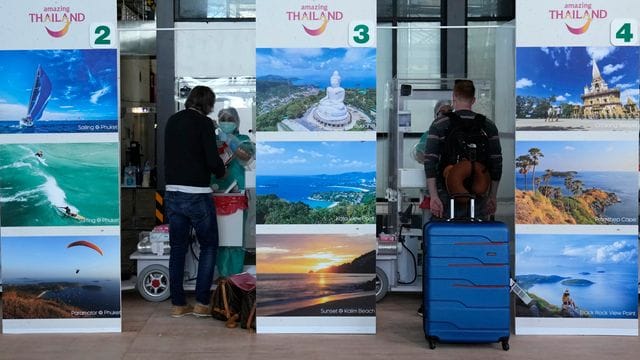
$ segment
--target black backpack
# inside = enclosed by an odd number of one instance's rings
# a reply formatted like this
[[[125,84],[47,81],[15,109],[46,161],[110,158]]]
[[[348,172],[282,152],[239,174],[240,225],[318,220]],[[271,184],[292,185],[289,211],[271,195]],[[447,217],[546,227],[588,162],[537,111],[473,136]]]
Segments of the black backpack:
[[[440,159],[440,174],[449,165],[455,164],[462,160],[469,160],[473,163],[478,162],[487,165],[488,155],[489,139],[485,129],[487,118],[481,114],[477,114],[472,118],[463,118],[452,112],[446,114],[450,120],[450,124],[445,137]]]

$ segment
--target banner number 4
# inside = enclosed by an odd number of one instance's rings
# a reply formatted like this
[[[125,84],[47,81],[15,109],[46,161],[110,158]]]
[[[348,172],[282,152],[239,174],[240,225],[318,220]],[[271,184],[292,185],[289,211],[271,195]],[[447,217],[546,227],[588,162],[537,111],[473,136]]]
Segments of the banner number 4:
[[[359,21],[352,21],[349,26],[349,45],[352,47],[375,47],[375,34],[376,28],[374,23],[370,21],[365,21],[361,20]]]
[[[638,21],[635,19],[614,19],[611,23],[610,32],[610,36],[611,44],[615,46],[636,46],[640,43],[640,39],[638,33]]]
[[[92,48],[111,48],[115,47],[114,35],[114,27],[109,23],[96,23],[90,25],[90,44]]]

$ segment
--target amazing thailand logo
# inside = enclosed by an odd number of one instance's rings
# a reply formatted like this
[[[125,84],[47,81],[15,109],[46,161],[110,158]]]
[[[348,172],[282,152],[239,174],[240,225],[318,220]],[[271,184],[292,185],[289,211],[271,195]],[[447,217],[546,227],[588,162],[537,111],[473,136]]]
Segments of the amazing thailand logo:
[[[285,11],[288,21],[303,22],[302,27],[307,34],[311,36],[319,36],[325,31],[330,21],[339,21],[343,19],[344,15],[342,11],[331,11],[327,5],[318,4],[316,5],[302,5],[300,9],[296,11]]]
[[[571,34],[578,35],[586,33],[595,19],[606,19],[608,15],[607,9],[594,9],[591,3],[571,3],[569,4],[565,4],[564,8],[558,9],[549,9],[550,19],[563,21],[567,29]]]
[[[49,7],[44,7],[41,12],[32,12],[28,13],[31,23],[43,24],[45,29],[50,36],[56,38],[60,38],[66,35],[68,32],[72,23],[84,22],[86,18],[85,14],[81,12],[72,12],[70,7],[66,6],[51,6]]]

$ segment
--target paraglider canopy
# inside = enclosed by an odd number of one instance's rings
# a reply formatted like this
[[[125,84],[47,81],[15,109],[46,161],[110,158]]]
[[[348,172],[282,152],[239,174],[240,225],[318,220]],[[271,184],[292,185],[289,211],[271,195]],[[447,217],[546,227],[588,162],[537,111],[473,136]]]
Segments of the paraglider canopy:
[[[101,255],[103,255],[103,251],[96,245],[88,241],[84,240],[78,240],[80,241],[75,241],[67,245],[67,248],[69,248],[77,246],[84,246],[92,249],[99,253]]]

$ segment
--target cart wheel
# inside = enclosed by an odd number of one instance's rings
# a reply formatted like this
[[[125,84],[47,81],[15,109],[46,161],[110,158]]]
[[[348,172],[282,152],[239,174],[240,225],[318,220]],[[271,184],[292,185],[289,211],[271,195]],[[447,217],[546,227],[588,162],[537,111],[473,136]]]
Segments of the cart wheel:
[[[169,269],[162,265],[155,264],[145,267],[138,276],[137,281],[137,288],[142,297],[147,300],[153,302],[160,302],[165,300],[170,297],[169,284]]]
[[[385,272],[381,268],[377,267],[376,268],[375,288],[376,302],[381,300],[385,297],[389,287],[389,283],[388,278]]]
[[[434,349],[436,348],[436,341],[432,338],[428,338],[429,348],[433,350]]]
[[[510,347],[509,348],[509,344],[508,341],[502,341],[501,344],[502,344],[502,348],[504,351],[508,351]]]

